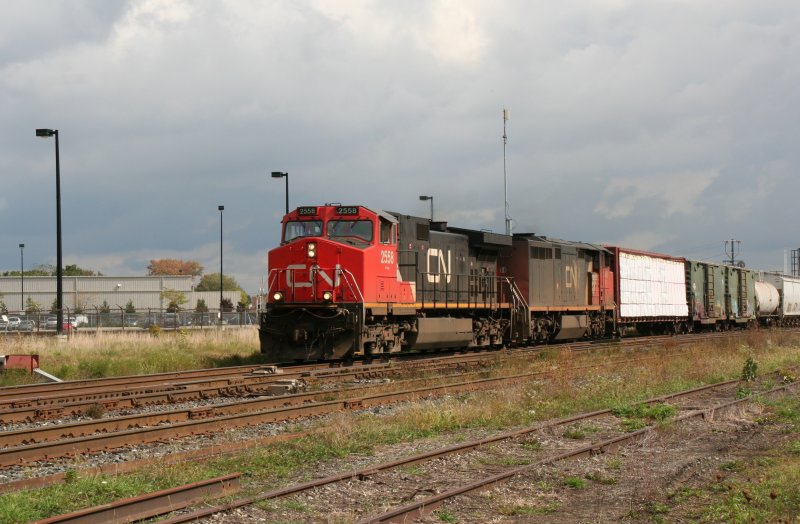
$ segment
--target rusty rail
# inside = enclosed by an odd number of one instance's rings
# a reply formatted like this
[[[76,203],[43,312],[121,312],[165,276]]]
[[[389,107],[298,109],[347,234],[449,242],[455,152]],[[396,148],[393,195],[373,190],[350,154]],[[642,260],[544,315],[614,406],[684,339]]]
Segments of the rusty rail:
[[[36,524],[54,524],[58,523],[89,524],[122,523],[150,518],[175,511],[209,498],[216,498],[228,495],[239,489],[240,472],[211,479],[197,482],[106,504],[44,519],[36,522]]]
[[[531,471],[536,468],[563,460],[593,455],[613,450],[625,444],[639,439],[655,431],[658,427],[650,426],[631,433],[616,437],[553,456],[485,478],[397,508],[380,515],[361,520],[358,524],[397,523],[410,522],[414,519],[429,513],[449,499],[472,492],[482,491],[507,480],[517,475]],[[740,399],[736,399],[710,408],[694,410],[675,418],[673,422],[680,422],[699,417],[705,418],[752,400],[753,395]],[[797,387],[800,382],[793,382],[786,385],[777,387],[761,395],[771,396],[786,392]]]
[[[160,524],[175,524],[194,521],[219,513],[265,500],[273,499],[298,493],[326,485],[353,479],[362,479],[380,472],[403,466],[408,466],[452,454],[460,453],[498,442],[517,438],[546,429],[571,424],[578,421],[612,414],[612,410],[605,409],[538,424],[525,428],[482,439],[458,444],[438,450],[434,450],[395,461],[369,466],[360,470],[350,471],[271,491],[255,496],[237,500],[214,507],[205,508],[171,518]],[[587,446],[546,459],[537,464],[560,460],[574,456],[580,456],[603,449],[608,449],[613,445],[620,445],[626,438],[642,436],[651,427],[604,442]],[[679,397],[728,386],[738,383],[738,379],[698,387],[645,400],[640,404],[652,404]],[[512,471],[507,478],[536,465],[527,465]],[[481,486],[488,486],[501,480],[493,478]],[[734,402],[746,401],[751,399],[740,399]],[[777,388],[772,392],[784,389]],[[675,420],[683,420],[685,416]],[[382,522],[380,519],[373,522]],[[409,517],[415,516],[409,513]]]

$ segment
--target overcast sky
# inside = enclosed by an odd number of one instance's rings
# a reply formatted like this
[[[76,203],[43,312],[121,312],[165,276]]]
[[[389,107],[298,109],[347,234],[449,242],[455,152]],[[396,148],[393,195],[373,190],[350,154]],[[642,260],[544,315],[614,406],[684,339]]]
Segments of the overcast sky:
[[[196,259],[210,272],[219,271],[219,204],[224,205],[224,266],[249,292],[256,292],[266,273],[266,252],[277,243],[284,206],[284,181],[270,178],[270,171],[289,172],[290,206],[340,202],[427,216],[430,207],[417,196],[434,195],[436,218],[456,226],[504,232],[502,108],[509,108],[507,159],[509,205],[515,231],[658,251],[703,260],[722,260],[724,239],[741,239],[741,256],[749,266],[764,269],[783,268],[785,249],[800,247],[797,231],[800,194],[800,4],[796,1],[538,1],[416,0],[220,1],[2,0],[0,14],[0,270],[20,268],[18,243],[25,243],[25,267],[55,263],[55,142],[33,136],[38,126],[60,130],[64,262],[114,275],[144,275],[150,258]]]

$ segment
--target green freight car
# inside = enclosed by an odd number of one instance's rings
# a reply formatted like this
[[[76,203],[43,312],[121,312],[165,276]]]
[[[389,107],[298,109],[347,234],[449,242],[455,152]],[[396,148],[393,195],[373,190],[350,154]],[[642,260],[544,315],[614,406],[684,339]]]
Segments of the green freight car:
[[[734,266],[687,260],[685,265],[686,271],[687,300],[689,307],[689,313],[694,330],[722,330],[746,326],[755,321],[755,273],[751,270]]]

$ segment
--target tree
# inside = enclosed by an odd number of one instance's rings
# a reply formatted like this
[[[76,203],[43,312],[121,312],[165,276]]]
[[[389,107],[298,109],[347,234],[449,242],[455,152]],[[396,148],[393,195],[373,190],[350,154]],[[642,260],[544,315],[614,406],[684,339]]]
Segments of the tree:
[[[26,276],[56,276],[56,269],[54,265],[40,265],[25,271]]]
[[[220,291],[220,273],[212,273],[203,276],[196,287],[196,291]],[[223,282],[222,280],[223,291],[241,291],[241,288],[233,276],[223,275]]]
[[[101,305],[100,305],[99,309],[99,313],[102,315],[106,315],[110,314],[110,310],[111,310],[110,306],[106,300],[105,299]]]
[[[166,289],[160,293],[161,298],[168,303],[167,310],[169,312],[177,312],[189,301],[184,292],[183,292],[172,289]]]
[[[134,305],[132,300],[129,300],[126,304],[125,309],[125,313],[128,314],[134,314],[136,313],[136,309]]]
[[[223,298],[221,306],[222,311],[225,312],[232,312],[234,308],[232,303],[230,299],[226,298]]]
[[[251,302],[249,294],[240,289],[240,299],[237,303],[237,311],[242,312],[247,310]]]
[[[188,275],[194,277],[200,276],[204,269],[202,265],[195,261],[191,260],[167,259],[153,259],[148,266],[148,275],[152,276],[167,275],[171,276],[178,275]]]
[[[81,268],[74,264],[69,264],[64,267],[63,276],[103,276],[100,272],[95,271]]]
[[[195,311],[200,312],[208,312],[209,310],[205,300],[203,299],[198,299],[196,304]]]
[[[30,297],[28,297],[25,303],[25,310],[27,314],[39,314],[41,311],[41,305],[35,301]]]
[[[50,312],[52,314],[57,314],[58,312],[58,298],[54,299],[51,305]]]
[[[65,266],[62,272],[63,276],[103,276],[101,272],[78,267],[76,264],[70,264]],[[24,271],[24,276],[56,276],[57,273],[55,265],[40,265]],[[19,276],[21,271],[12,271],[4,271],[1,276]]]

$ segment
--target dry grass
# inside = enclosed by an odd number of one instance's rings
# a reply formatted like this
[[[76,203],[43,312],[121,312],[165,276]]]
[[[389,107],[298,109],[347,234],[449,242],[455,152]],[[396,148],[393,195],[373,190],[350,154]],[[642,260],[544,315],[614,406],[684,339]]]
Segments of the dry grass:
[[[162,331],[157,337],[142,331],[123,333],[78,334],[66,340],[58,340],[52,337],[9,337],[0,339],[0,354],[38,354],[42,369],[63,379],[79,379],[154,373],[234,365],[260,361],[257,330],[248,328],[228,328],[223,330],[209,329],[198,331]]]
[[[747,359],[751,358],[758,363],[758,374],[762,376],[773,371],[785,371],[800,364],[800,336],[780,333],[760,332],[729,340],[651,351],[647,355],[633,354],[624,355],[614,352],[592,354],[550,350],[543,356],[510,359],[496,366],[487,376],[500,376],[545,371],[549,374],[526,384],[503,387],[496,390],[408,404],[403,409],[386,416],[362,415],[354,422],[350,414],[326,423],[324,433],[334,448],[340,442],[369,435],[368,442],[389,444],[469,428],[497,429],[529,424],[537,421],[603,408],[624,406],[637,401],[706,384],[738,378]],[[391,391],[405,388],[403,382],[381,386],[374,391]],[[429,379],[431,383],[459,379],[455,377],[446,379]],[[620,363],[624,359],[632,362]]]

